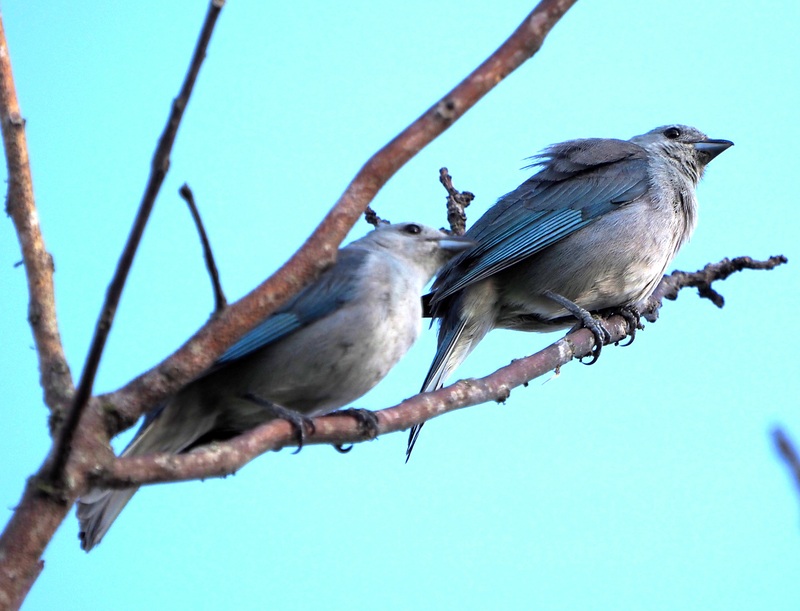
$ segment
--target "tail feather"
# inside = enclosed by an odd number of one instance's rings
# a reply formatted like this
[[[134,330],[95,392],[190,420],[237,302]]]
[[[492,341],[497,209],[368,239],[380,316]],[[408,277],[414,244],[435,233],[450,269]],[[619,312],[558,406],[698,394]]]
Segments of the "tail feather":
[[[106,489],[94,489],[77,501],[77,515],[80,527],[79,537],[81,541],[81,548],[88,552],[99,543],[120,513],[138,489],[138,487],[118,490]]]
[[[477,342],[482,338],[485,333],[472,333],[464,334],[468,322],[465,318],[454,321],[444,319],[439,332],[439,344],[436,354],[423,384],[421,392],[431,392],[443,387],[446,380],[463,361]],[[424,423],[412,426],[409,433],[406,455],[406,463],[409,460]]]
[[[192,396],[185,399],[190,407],[178,409],[179,395],[166,405],[152,411],[146,416],[138,433],[120,456],[137,456],[157,452],[167,452],[177,454],[190,448],[194,442],[213,428],[215,419],[214,413],[204,413]],[[76,512],[79,521],[81,546],[87,552],[98,545],[115,520],[139,488],[137,487],[122,489],[112,489],[94,488],[78,499]]]

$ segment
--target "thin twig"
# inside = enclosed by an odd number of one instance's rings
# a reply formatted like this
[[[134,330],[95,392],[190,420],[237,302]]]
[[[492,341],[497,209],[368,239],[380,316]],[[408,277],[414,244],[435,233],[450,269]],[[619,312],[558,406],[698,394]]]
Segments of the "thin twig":
[[[223,5],[221,1],[211,1],[186,77],[178,96],[173,102],[171,112],[153,157],[150,174],[141,203],[129,236],[108,289],[95,330],[85,365],[72,402],[63,425],[56,438],[50,460],[50,467],[47,478],[56,488],[60,487],[71,448],[72,440],[83,410],[90,398],[95,377],[104,348],[129,271],[159,190],[169,168],[171,151],[179,126],[205,55],[215,23]]]
[[[654,322],[657,318],[663,299],[676,300],[680,289],[687,287],[697,287],[700,297],[707,298],[719,308],[724,307],[724,298],[710,286],[714,281],[725,280],[732,274],[746,269],[761,270],[770,270],[789,261],[784,255],[775,255],[763,261],[755,260],[747,256],[737,257],[732,259],[726,258],[716,263],[709,263],[701,270],[694,272],[675,271],[663,277],[652,296],[639,305],[639,309],[649,322]]]
[[[496,51],[457,86],[369,159],[353,179],[337,202],[298,251],[274,274],[245,297],[228,307],[223,314],[203,327],[175,353],[154,368],[136,378],[117,391],[101,396],[100,400],[109,407],[109,430],[114,434],[132,425],[147,407],[162,399],[211,365],[220,354],[262,319],[274,311],[334,260],[338,246],[380,189],[404,164],[451,125],[509,74],[539,50],[546,36],[558,21],[577,0],[542,0],[513,33]]]
[[[26,274],[29,296],[29,319],[39,362],[40,382],[43,389],[45,402],[52,411],[51,431],[68,404],[74,390],[72,378],[64,353],[59,331],[55,305],[53,278],[53,261],[45,246],[36,211],[25,131],[25,122],[22,117],[16,93],[8,47],[2,22],[0,18],[0,120],[8,174],[8,183],[6,211],[13,221],[19,241]]]
[[[452,183],[452,177],[449,173],[447,167],[439,169],[440,181],[448,193],[447,202],[447,219],[452,233],[456,235],[463,235],[466,231],[466,223],[467,219],[465,210],[476,197],[473,193],[466,191],[461,192],[455,189]]]
[[[214,294],[215,304],[214,314],[217,315],[222,312],[227,305],[227,301],[222,288],[217,267],[213,255],[209,240],[197,207],[194,198],[192,190],[185,182],[179,190],[179,193],[186,202],[189,208],[197,229],[202,245],[206,265],[211,281]]]
[[[800,494],[800,456],[793,442],[785,431],[780,427],[775,427],[772,432],[773,443],[778,454],[783,460],[787,467],[797,489],[798,494]]]
[[[370,206],[367,206],[364,215],[365,221],[371,225],[376,228],[381,224],[390,224],[390,221],[381,218],[377,214]]]
[[[379,435],[403,430],[451,411],[490,401],[503,402],[509,398],[511,390],[577,359],[591,355],[594,348],[594,336],[589,330],[580,328],[533,355],[514,360],[510,364],[483,378],[464,380],[434,392],[418,394],[395,406],[376,412]],[[90,475],[90,484],[105,487],[126,487],[143,484],[227,476],[236,471],[262,453],[297,445],[294,429],[286,422],[276,419],[231,440],[196,449],[189,454],[174,455],[164,454],[120,458]],[[314,431],[305,436],[304,445],[325,444],[343,445],[362,442],[373,438],[351,417],[333,414],[314,419]],[[663,278],[671,291],[695,286],[701,273],[708,282],[727,277],[732,271],[727,259],[694,273],[679,272]],[[622,315],[615,315],[604,319],[603,324],[610,334],[610,344],[625,339],[629,325]],[[771,269],[780,263],[778,256],[766,261],[749,260],[748,269]],[[652,305],[659,308],[661,303],[653,300]]]

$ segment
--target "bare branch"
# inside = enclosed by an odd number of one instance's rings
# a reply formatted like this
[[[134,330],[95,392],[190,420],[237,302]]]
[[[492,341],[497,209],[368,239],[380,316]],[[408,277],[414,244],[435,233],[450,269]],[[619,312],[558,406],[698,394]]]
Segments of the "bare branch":
[[[68,460],[73,438],[82,413],[91,395],[95,377],[105,345],[127,277],[154,203],[169,167],[171,150],[182,118],[205,55],[218,16],[224,3],[220,1],[211,1],[186,77],[178,95],[173,102],[171,112],[153,157],[150,174],[137,215],[106,295],[96,327],[84,368],[71,405],[62,428],[59,432],[50,456],[50,470],[47,477],[54,483],[59,483],[64,476],[64,468]]]
[[[688,272],[676,271],[664,276],[654,291],[653,295],[640,304],[640,310],[650,322],[654,322],[658,317],[658,313],[664,299],[675,300],[680,289],[687,287],[697,287],[700,297],[709,299],[721,309],[724,305],[724,298],[711,287],[714,281],[727,279],[731,274],[745,269],[764,270],[771,270],[779,265],[787,263],[788,259],[783,255],[775,255],[763,261],[755,260],[748,256],[738,257],[732,259],[726,258],[716,263],[709,263],[703,269],[692,273]]]
[[[447,205],[447,215],[448,223],[453,234],[458,235],[463,235],[466,231],[466,221],[467,219],[465,210],[476,196],[472,193],[467,191],[461,192],[455,189],[452,183],[452,177],[449,173],[447,167],[442,167],[439,172],[441,183],[448,192]]]
[[[25,122],[21,115],[13,78],[11,62],[3,25],[0,18],[0,121],[8,173],[8,186],[6,211],[13,221],[20,244],[27,280],[29,296],[29,319],[39,360],[40,382],[44,392],[44,400],[52,412],[51,431],[73,394],[73,384],[71,374],[63,351],[56,314],[53,279],[53,261],[45,246],[36,211],[25,131]]]
[[[221,284],[218,271],[208,237],[194,199],[193,193],[188,184],[184,183],[178,192],[187,204],[197,229],[201,242],[207,269],[211,280],[215,301],[215,307],[214,314],[217,315],[228,305]]]
[[[491,401],[504,402],[512,389],[563,365],[573,359],[590,355],[594,339],[589,331],[582,329],[568,335],[536,354],[517,360],[484,378],[464,380],[434,392],[416,395],[395,406],[376,412],[379,435],[405,430],[411,426],[455,410]],[[261,454],[297,444],[296,435],[288,422],[276,419],[229,441],[212,444],[189,453],[177,455],[165,454],[119,458],[106,469],[99,469],[89,476],[89,484],[106,487],[127,487],[141,484],[228,476]],[[304,445],[325,444],[339,445],[363,442],[369,439],[355,418],[335,414],[313,419],[315,430],[304,438]],[[621,317],[615,315],[605,322],[614,342],[626,337],[626,323]]]
[[[490,401],[503,402],[510,396],[511,390],[564,365],[574,359],[591,355],[594,347],[594,336],[588,329],[581,329],[570,333],[536,354],[519,359],[483,378],[463,380],[437,391],[416,395],[395,406],[376,412],[379,435],[400,431],[451,411]],[[89,485],[125,488],[142,484],[228,476],[261,454],[297,444],[295,433],[288,422],[276,419],[229,441],[212,444],[187,454],[176,455],[164,454],[119,458],[104,468],[99,467],[89,474]],[[314,419],[315,430],[304,438],[304,445],[321,444],[349,444],[362,442],[371,438],[354,418],[335,414]],[[769,269],[780,264],[779,257],[765,261],[749,260],[746,266],[728,264],[726,259],[694,273],[675,272],[662,280],[674,291],[697,285],[700,273],[708,283],[725,278],[738,269]],[[613,315],[602,321],[610,335],[610,343],[621,342],[628,334],[628,323],[621,315]],[[660,308],[660,300],[653,300],[652,305]]]
[[[143,411],[186,383],[193,377],[210,366],[219,355],[262,319],[274,311],[334,260],[338,246],[380,189],[404,164],[446,129],[503,79],[538,51],[550,30],[577,0],[542,0],[508,39],[486,60],[457,86],[366,162],[337,202],[301,248],[277,272],[246,296],[232,305],[220,316],[202,328],[176,352],[160,364],[116,391],[100,397],[101,402],[108,407],[110,431],[115,433],[133,424]]]

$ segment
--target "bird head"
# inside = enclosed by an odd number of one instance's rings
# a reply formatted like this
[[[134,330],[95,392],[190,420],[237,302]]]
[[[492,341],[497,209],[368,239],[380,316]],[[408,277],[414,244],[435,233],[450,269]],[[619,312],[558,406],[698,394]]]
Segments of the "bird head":
[[[721,139],[712,139],[694,127],[676,124],[659,127],[639,136],[634,136],[630,141],[643,147],[651,153],[662,155],[678,165],[680,170],[696,184],[702,176],[707,164],[717,156],[733,145],[732,141]]]

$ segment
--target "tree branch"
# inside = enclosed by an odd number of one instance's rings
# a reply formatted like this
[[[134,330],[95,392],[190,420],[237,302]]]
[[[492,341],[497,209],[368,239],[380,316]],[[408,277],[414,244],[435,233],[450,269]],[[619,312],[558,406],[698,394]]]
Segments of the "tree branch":
[[[437,391],[415,395],[397,405],[376,412],[379,435],[405,430],[411,426],[455,410],[491,401],[502,402],[509,398],[511,390],[571,361],[590,354],[594,340],[590,331],[582,329],[568,335],[536,354],[516,360],[485,378],[462,380]],[[228,476],[261,454],[297,445],[296,435],[287,421],[274,420],[228,441],[215,443],[186,454],[159,454],[119,458],[106,468],[99,468],[89,475],[89,485],[123,488],[135,485]],[[314,418],[315,431],[304,438],[304,446],[319,444],[351,444],[370,440],[354,418],[335,414]],[[618,315],[604,321],[614,342],[626,337],[626,322]]]
[[[118,391],[101,396],[100,400],[109,416],[108,430],[114,434],[132,425],[145,410],[176,390],[213,363],[215,359],[247,331],[281,305],[334,260],[338,246],[380,189],[404,164],[446,129],[503,79],[539,49],[550,30],[577,0],[542,0],[508,39],[485,61],[458,85],[367,161],[348,186],[340,198],[300,249],[277,272],[246,296],[233,304],[220,316],[203,327],[176,352],[154,368],[136,378]]]
[[[724,307],[724,298],[712,288],[712,282],[720,280],[724,280],[734,273],[745,269],[762,270],[771,270],[779,265],[787,263],[788,259],[783,255],[775,255],[763,261],[755,260],[747,256],[737,257],[733,259],[726,258],[716,263],[709,263],[703,269],[692,273],[676,271],[664,276],[652,295],[639,305],[639,309],[648,321],[653,322],[658,318],[658,313],[664,299],[673,300],[677,299],[678,293],[682,288],[689,287],[698,288],[699,297],[710,299],[718,308]]]
[[[536,354],[519,359],[483,378],[463,380],[434,392],[418,394],[394,406],[376,412],[379,435],[400,431],[455,410],[489,401],[504,402],[510,395],[511,390],[564,365],[574,359],[591,355],[594,345],[594,335],[585,328],[570,333]],[[215,443],[184,455],[158,454],[120,458],[105,467],[99,467],[89,474],[89,484],[93,486],[125,488],[135,485],[228,476],[261,454],[297,444],[294,431],[286,421],[274,420],[228,441]],[[676,272],[663,278],[655,292],[674,298],[681,289],[726,278],[732,273],[744,269],[771,269],[787,261],[779,255],[764,261],[756,261],[748,257],[724,260],[693,273]],[[352,417],[334,414],[314,419],[315,431],[306,436],[303,445],[359,443],[370,439]],[[628,334],[627,321],[621,316],[615,315],[604,319],[604,325],[610,333],[612,344],[623,340]],[[653,298],[649,305],[656,311],[661,307],[660,298]]]
[[[61,485],[76,429],[82,413],[90,398],[95,377],[105,345],[130,268],[157,196],[170,165],[170,154],[182,118],[205,55],[217,19],[225,0],[211,0],[189,68],[179,94],[173,102],[171,112],[154,154],[149,178],[132,228],[106,295],[94,333],[82,374],[64,423],[57,436],[49,459],[50,467],[46,478],[57,487]]]
[[[56,314],[53,278],[54,265],[51,255],[47,252],[41,232],[35,205],[32,179],[25,133],[25,122],[21,114],[14,83],[9,52],[2,21],[0,17],[0,120],[8,174],[6,213],[12,218],[19,241],[27,279],[29,298],[29,318],[39,362],[40,382],[44,392],[44,401],[51,410],[51,432],[71,397],[74,389],[71,374],[63,350]]]

